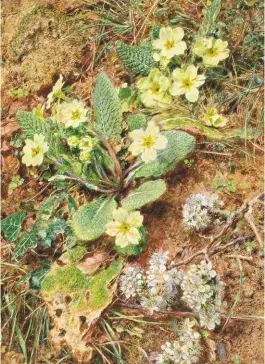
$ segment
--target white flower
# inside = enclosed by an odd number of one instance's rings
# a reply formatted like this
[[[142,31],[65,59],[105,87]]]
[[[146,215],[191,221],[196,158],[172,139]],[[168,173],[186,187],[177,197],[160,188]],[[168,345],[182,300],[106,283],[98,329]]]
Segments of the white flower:
[[[161,56],[166,58],[169,59],[173,58],[175,55],[179,55],[184,54],[185,51],[187,47],[186,43],[182,40],[184,36],[184,31],[181,27],[177,27],[173,29],[170,27],[161,27],[159,34],[159,39],[157,39],[152,41],[152,45],[154,49],[159,49],[161,52]]]
[[[41,165],[43,161],[44,155],[48,150],[49,149],[44,137],[42,134],[35,134],[33,140],[27,139],[26,139],[25,143],[27,144],[24,146],[23,151],[24,154],[22,158],[22,162],[28,166],[32,165],[33,166]]]
[[[195,323],[188,319],[186,319],[180,329],[178,333],[178,341],[168,342],[161,346],[162,352],[156,359],[156,364],[185,364],[198,363],[199,356],[201,348],[200,343],[201,336],[193,327]]]
[[[200,194],[195,194],[188,197],[185,203],[183,211],[183,223],[185,228],[190,229],[202,230],[206,228],[211,223],[213,214],[216,213],[216,209],[222,205],[221,201],[219,201],[215,195],[209,196],[199,193]]]
[[[144,278],[142,270],[140,266],[132,266],[124,269],[119,279],[119,287],[121,292],[127,299],[132,298],[136,296],[141,293],[143,285],[144,285]]]
[[[139,129],[132,131],[129,135],[133,140],[132,144],[130,145],[129,150],[134,156],[141,154],[141,159],[147,163],[156,159],[157,155],[157,150],[165,149],[167,144],[167,140],[165,136],[161,135],[160,132],[159,127],[155,125],[154,121],[150,121],[146,130]]]
[[[143,218],[139,211],[128,213],[128,211],[122,208],[119,208],[113,211],[113,217],[114,221],[107,223],[106,228],[106,232],[108,235],[116,237],[115,242],[117,245],[123,248],[129,245],[136,245],[140,243],[141,237],[138,228],[142,226]]]
[[[193,65],[189,65],[186,70],[178,68],[173,71],[172,76],[174,81],[169,91],[173,96],[177,96],[185,94],[188,101],[193,102],[197,101],[199,96],[199,92],[198,88],[203,85],[206,79],[204,75],[197,75],[197,68]]]
[[[58,105],[57,107],[56,114],[56,118],[59,123],[63,124],[66,128],[71,127],[76,128],[82,123],[86,122],[88,118],[86,115],[87,115],[88,109],[86,108],[85,107],[84,103],[75,99],[76,100],[74,100],[70,102],[64,102]]]
[[[220,324],[220,313],[226,304],[222,300],[224,286],[225,286],[224,282],[220,281],[220,277],[212,267],[212,263],[204,260],[198,265],[192,265],[184,276],[184,279],[181,285],[183,293],[183,299],[191,309],[198,313],[201,325],[212,331],[215,327],[215,326]]]
[[[53,87],[52,92],[48,94],[47,99],[47,105],[46,103],[47,108],[50,108],[52,102],[57,98],[62,98],[64,95],[62,91],[62,88],[64,84],[63,80],[63,76],[61,74],[59,78]]]

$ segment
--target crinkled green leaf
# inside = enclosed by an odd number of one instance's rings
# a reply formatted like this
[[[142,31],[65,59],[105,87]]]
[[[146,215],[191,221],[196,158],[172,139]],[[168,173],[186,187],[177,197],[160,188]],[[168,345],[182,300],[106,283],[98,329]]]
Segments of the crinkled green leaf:
[[[182,131],[177,131],[174,130],[170,131],[163,131],[161,134],[167,138],[168,142],[167,147],[164,149],[159,151],[157,157],[154,161],[147,163],[143,164],[138,168],[134,174],[134,178],[145,177],[145,178],[162,176],[175,167],[178,162],[184,159],[186,155],[193,151],[195,144],[195,138],[192,136]]]
[[[49,149],[47,153],[50,156],[54,158],[60,158],[63,153],[65,153],[65,148],[63,145],[58,133],[59,132],[57,126],[49,120],[44,120],[39,118],[32,113],[23,111],[17,111],[17,117],[18,121],[21,128],[29,139],[33,139],[35,134],[42,134],[45,138],[46,142],[48,143]]]
[[[145,128],[147,124],[147,119],[146,115],[145,115],[141,113],[139,113],[135,114],[129,115],[127,120],[128,124],[129,131],[132,131],[136,129]]]
[[[122,207],[129,211],[130,210],[137,210],[141,208],[143,206],[156,200],[161,196],[163,195],[166,190],[166,185],[164,180],[160,179],[158,180],[145,182],[138,188],[134,190],[125,198],[121,201],[121,203]]]
[[[136,73],[141,74],[145,76],[149,74],[150,70],[154,67],[155,63],[152,54],[152,47],[148,46],[143,47],[141,46],[134,46],[128,45],[120,41],[116,41],[117,52],[119,57],[123,62],[126,68],[127,69]]]
[[[119,138],[122,131],[122,113],[120,105],[120,101],[117,93],[114,87],[109,79],[105,73],[100,73],[97,79],[96,86],[94,92],[94,98],[93,100],[95,116],[94,128],[108,138],[114,136]]]
[[[116,208],[117,204],[115,200],[112,198],[105,197],[107,198],[94,199],[91,203],[82,206],[74,213],[72,218],[71,225],[76,236],[79,240],[86,241],[90,241],[98,238],[104,233],[106,224],[112,219],[112,211]]]
[[[206,36],[208,33],[213,32],[215,31],[216,27],[216,21],[221,9],[221,4],[222,0],[213,0],[211,4],[206,11],[206,13],[204,15],[203,21],[200,27],[200,35],[202,36]]]
[[[25,211],[20,211],[16,213],[9,216],[3,220],[1,222],[1,230],[3,231],[5,239],[9,241],[15,241],[17,238],[21,230],[22,223],[26,215]]]

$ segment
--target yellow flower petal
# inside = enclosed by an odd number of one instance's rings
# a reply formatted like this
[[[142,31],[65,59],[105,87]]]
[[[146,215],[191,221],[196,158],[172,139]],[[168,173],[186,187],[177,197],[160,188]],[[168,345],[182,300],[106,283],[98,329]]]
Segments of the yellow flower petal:
[[[114,220],[117,220],[118,222],[122,222],[126,221],[128,217],[128,213],[127,210],[126,210],[122,208],[118,208],[118,209],[113,210],[113,216]]]
[[[136,212],[131,213],[128,218],[127,221],[132,227],[138,227],[142,226],[143,221],[143,217],[140,213],[139,211],[134,211]]]

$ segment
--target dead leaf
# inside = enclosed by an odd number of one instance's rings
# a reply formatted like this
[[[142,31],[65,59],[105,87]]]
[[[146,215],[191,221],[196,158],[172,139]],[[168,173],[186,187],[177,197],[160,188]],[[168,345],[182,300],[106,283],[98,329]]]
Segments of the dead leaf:
[[[6,122],[6,124],[2,126],[2,137],[5,138],[11,138],[14,133],[20,129],[20,127],[17,121],[13,120],[9,120],[11,121]]]
[[[55,349],[59,351],[66,345],[72,352],[73,358],[79,362],[89,362],[92,356],[93,348],[89,346],[89,342],[93,333],[93,326],[99,318],[103,310],[112,302],[113,296],[117,288],[117,278],[123,266],[123,260],[118,260],[110,265],[107,269],[103,269],[92,276],[85,274],[72,262],[60,267],[57,263],[53,264],[51,270],[42,281],[41,290],[42,295],[47,304],[48,308],[49,314],[53,320],[53,327],[50,332],[50,340],[53,344]],[[103,258],[104,254],[100,253],[98,254]]]
[[[16,175],[18,170],[20,166],[20,164],[19,160],[12,154],[2,159],[2,172],[7,175],[11,177]]]
[[[108,259],[109,255],[103,252],[99,252],[92,255],[90,254],[92,253],[86,253],[79,261],[77,265],[77,266],[83,273],[87,274],[91,274],[95,273],[102,263],[106,261]]]

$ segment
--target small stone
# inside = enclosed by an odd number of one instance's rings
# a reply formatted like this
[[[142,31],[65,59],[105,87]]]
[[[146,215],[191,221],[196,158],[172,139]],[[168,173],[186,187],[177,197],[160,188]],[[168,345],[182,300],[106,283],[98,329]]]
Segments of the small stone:
[[[217,357],[221,360],[226,359],[227,355],[226,354],[226,349],[224,344],[222,343],[218,343],[217,346]]]

